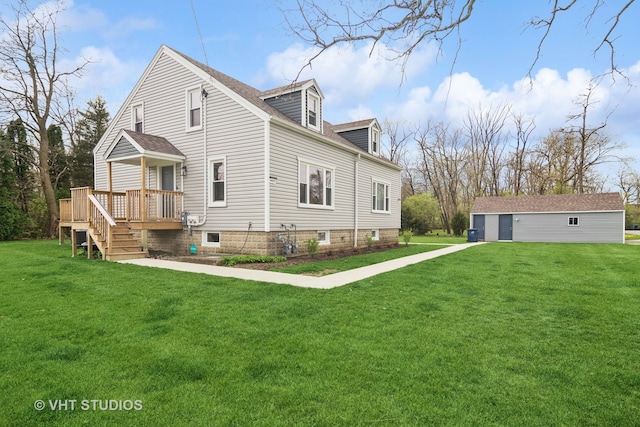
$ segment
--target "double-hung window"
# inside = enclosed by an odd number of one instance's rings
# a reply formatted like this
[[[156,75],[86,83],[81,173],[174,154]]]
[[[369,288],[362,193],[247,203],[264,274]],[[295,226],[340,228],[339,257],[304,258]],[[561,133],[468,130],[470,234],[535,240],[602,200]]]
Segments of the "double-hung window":
[[[300,207],[307,207],[332,208],[334,205],[334,169],[330,167],[320,165],[304,161],[299,161],[299,193],[298,198]]]
[[[371,151],[373,155],[379,155],[380,134],[380,132],[378,129],[374,128],[371,133]]]
[[[308,92],[307,99],[307,119],[308,127],[320,131],[320,119],[321,121],[320,112],[320,97],[311,92]]]
[[[377,212],[390,212],[389,185],[385,183],[373,181],[372,186],[372,211]]]
[[[143,105],[139,104],[132,107],[132,121],[133,125],[132,127],[134,131],[142,133],[144,131],[143,120],[144,114],[143,109]]]
[[[200,87],[187,91],[187,130],[193,130],[200,129],[202,124],[202,91]]]
[[[226,206],[226,158],[209,159],[209,207],[221,207]]]

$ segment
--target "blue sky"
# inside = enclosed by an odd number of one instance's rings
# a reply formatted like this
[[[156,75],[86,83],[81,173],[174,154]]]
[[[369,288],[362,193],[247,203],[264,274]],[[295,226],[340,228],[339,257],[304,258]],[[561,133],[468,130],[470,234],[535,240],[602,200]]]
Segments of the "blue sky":
[[[573,102],[586,88],[586,80],[609,69],[609,57],[606,49],[595,55],[593,51],[606,31],[606,25],[613,12],[605,6],[588,24],[585,20],[591,2],[579,2],[570,13],[560,18],[543,47],[542,56],[532,71],[533,85],[524,80],[533,61],[541,31],[525,26],[530,17],[547,15],[550,4],[545,1],[500,1],[478,0],[471,18],[461,29],[462,45],[452,70],[456,41],[449,39],[438,56],[435,46],[425,45],[411,57],[403,80],[398,66],[383,59],[386,50],[383,44],[369,57],[370,45],[349,46],[327,52],[301,78],[315,77],[325,94],[325,118],[335,124],[370,117],[415,123],[434,119],[459,123],[470,107],[481,105],[485,108],[503,102],[511,103],[513,110],[535,118],[537,136],[544,136],[550,129],[566,126],[566,116],[576,111]],[[195,9],[209,65],[259,89],[267,89],[290,83],[311,51],[289,32],[280,9],[295,8],[295,0],[239,0],[223,3],[207,0],[173,0],[162,2],[155,0],[67,0],[62,20],[63,43],[67,50],[65,61],[76,62],[81,55],[95,61],[75,84],[80,105],[99,94],[106,99],[111,110],[115,112],[162,43],[205,63],[205,59],[191,4]],[[616,63],[629,79],[604,80],[597,92],[598,102],[593,111],[593,124],[599,124],[609,113],[607,132],[615,140],[624,142],[630,147],[622,154],[640,158],[640,51],[637,47],[640,28],[635,22],[640,14],[640,4],[635,2],[623,17],[616,35]],[[7,14],[6,4],[0,11]]]

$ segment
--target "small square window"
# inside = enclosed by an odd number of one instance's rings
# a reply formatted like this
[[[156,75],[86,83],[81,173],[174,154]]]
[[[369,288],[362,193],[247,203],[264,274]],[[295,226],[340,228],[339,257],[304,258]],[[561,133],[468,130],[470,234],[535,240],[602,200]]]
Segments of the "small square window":
[[[379,239],[379,230],[375,229],[373,230],[371,230],[371,239],[375,241],[378,241]]]
[[[579,217],[569,217],[568,220],[568,225],[571,226],[579,226]]]
[[[220,247],[221,239],[221,233],[219,232],[204,232],[203,235],[203,246],[214,247]]]
[[[328,231],[318,231],[317,234],[318,243],[321,245],[328,245],[330,242],[330,232]]]

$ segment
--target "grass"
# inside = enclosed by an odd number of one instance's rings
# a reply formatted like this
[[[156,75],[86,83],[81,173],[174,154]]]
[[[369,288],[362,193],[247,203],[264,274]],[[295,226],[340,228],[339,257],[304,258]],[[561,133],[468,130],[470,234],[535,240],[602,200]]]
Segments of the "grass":
[[[432,245],[434,246],[415,245],[405,246],[404,243],[401,247],[379,252],[364,253],[338,259],[305,263],[303,264],[270,268],[271,271],[283,272],[295,274],[301,274],[310,273],[321,274],[324,272],[336,272],[345,271],[386,261],[433,250],[441,249],[444,246]]]
[[[594,426],[637,426],[640,409],[640,288],[637,265],[639,246],[505,243],[489,243],[329,291],[315,290],[168,271],[69,257],[70,246],[58,247],[54,241],[0,243],[0,390],[0,426],[168,425],[345,426],[373,425],[530,426],[567,425]],[[73,399],[140,400],[142,410],[35,410],[34,400]]]
[[[625,240],[640,240],[640,234],[636,234],[629,233],[625,234]]]
[[[443,230],[435,230],[423,235],[414,235],[411,239],[411,243],[427,243],[450,244],[457,244],[466,243],[467,241],[466,231],[462,237],[456,237],[452,235],[448,234]],[[400,236],[399,241],[403,244],[402,236]]]

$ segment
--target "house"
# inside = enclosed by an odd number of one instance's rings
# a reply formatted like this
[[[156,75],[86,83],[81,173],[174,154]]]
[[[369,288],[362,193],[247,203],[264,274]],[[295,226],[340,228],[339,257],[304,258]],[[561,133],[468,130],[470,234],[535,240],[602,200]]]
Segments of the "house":
[[[72,199],[61,201],[61,225],[88,231],[90,241],[96,241],[104,257],[110,259],[141,255],[148,249],[184,254],[194,250],[198,253],[227,253],[280,254],[306,250],[305,242],[317,237],[320,250],[336,250],[363,246],[370,239],[384,243],[396,243],[400,224],[400,167],[382,157],[380,151],[381,127],[376,119],[333,125],[324,120],[324,94],[314,78],[264,92],[253,88],[165,46],[161,46],[95,148],[95,188],[72,189]]]
[[[618,193],[604,193],[600,194],[581,194],[499,197],[480,197],[476,199],[471,211],[471,227],[478,229],[478,239],[488,241],[553,242],[594,243],[624,243],[624,231],[625,213],[623,200]]]

